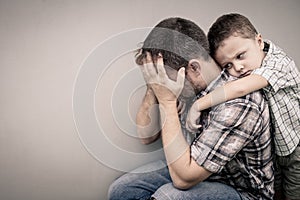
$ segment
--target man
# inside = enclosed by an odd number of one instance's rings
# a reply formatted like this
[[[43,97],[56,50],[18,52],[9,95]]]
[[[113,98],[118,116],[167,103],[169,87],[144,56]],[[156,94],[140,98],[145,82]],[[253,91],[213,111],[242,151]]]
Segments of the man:
[[[202,30],[191,21],[179,18],[171,18],[162,21],[153,29],[146,39],[140,55],[137,59],[137,63],[144,64],[141,68],[147,85],[147,91],[137,116],[138,131],[143,143],[151,143],[161,135],[167,165],[154,171],[140,174],[132,173],[125,174],[112,184],[109,191],[109,199],[225,199],[273,199],[273,181],[274,177],[272,167],[271,140],[269,129],[269,122],[268,107],[260,92],[255,92],[248,95],[211,108],[207,114],[203,114],[202,124],[203,130],[199,133],[194,133],[196,137],[193,142],[189,144],[189,134],[185,131],[184,118],[186,111],[178,116],[177,102],[189,102],[195,92],[200,96],[229,81],[235,80],[225,72],[221,72],[218,66],[208,54],[208,42]],[[158,103],[158,107],[153,106]]]

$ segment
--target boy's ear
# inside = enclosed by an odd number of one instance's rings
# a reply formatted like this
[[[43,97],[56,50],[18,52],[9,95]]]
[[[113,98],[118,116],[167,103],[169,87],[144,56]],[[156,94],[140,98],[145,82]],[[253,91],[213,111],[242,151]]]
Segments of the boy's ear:
[[[262,50],[264,47],[264,42],[261,34],[257,34],[256,36],[256,40],[257,40],[260,47]]]
[[[191,72],[199,74],[197,73],[200,73],[201,69],[201,67],[200,62],[196,59],[191,59],[188,64],[188,68]]]

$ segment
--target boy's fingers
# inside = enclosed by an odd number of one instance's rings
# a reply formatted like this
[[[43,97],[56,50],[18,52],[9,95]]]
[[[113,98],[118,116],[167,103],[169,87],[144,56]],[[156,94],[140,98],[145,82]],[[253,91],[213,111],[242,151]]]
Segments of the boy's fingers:
[[[196,130],[202,127],[202,125],[192,124],[191,123],[192,128]]]
[[[192,132],[196,132],[200,129],[199,128],[203,127],[200,125],[195,125],[189,124],[191,125],[187,126],[188,131]]]

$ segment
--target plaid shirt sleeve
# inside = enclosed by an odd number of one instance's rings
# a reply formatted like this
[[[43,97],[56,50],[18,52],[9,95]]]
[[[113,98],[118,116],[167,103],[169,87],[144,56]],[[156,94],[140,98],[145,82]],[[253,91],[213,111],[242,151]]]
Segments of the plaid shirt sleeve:
[[[269,85],[263,89],[268,100],[270,108],[272,127],[272,131],[274,135],[275,149],[276,154],[280,156],[286,156],[292,153],[299,143],[300,139],[299,133],[300,123],[300,74],[293,60],[280,48],[269,41],[270,48],[263,62],[261,67],[253,71],[252,73],[262,76],[269,81]]]
[[[286,88],[297,85],[297,74],[297,68],[295,67],[295,63],[287,57],[284,57],[286,58],[280,61],[282,62],[277,62],[274,60],[269,60],[268,62],[264,62],[263,66],[253,71],[252,73],[255,74],[262,76],[268,81],[270,85],[273,90],[269,90],[269,92],[276,92],[280,89]]]
[[[227,163],[243,148],[261,131],[263,122],[258,104],[252,102],[253,95],[247,95],[247,96],[230,101],[227,102],[213,108],[210,112],[208,122],[203,131],[193,143],[191,147],[191,154],[193,158],[197,163],[213,173],[220,172]],[[258,160],[253,162],[259,162]]]

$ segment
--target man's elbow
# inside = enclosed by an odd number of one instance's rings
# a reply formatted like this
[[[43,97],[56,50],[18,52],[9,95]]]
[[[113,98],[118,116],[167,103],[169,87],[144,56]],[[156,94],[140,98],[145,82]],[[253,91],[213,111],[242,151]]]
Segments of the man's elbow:
[[[173,182],[174,187],[180,190],[187,190],[191,188],[192,187],[198,183],[186,181],[181,179],[179,179],[174,181]]]
[[[143,145],[147,145],[151,144],[156,141],[155,137],[154,139],[150,138],[141,138],[140,141]]]
[[[197,184],[207,179],[211,174],[212,173],[208,171],[201,167],[198,170],[197,168],[197,173],[193,173],[196,171],[192,170],[189,174],[188,170],[184,170],[181,174],[171,173],[172,181],[175,188],[182,190],[186,190],[191,188]],[[200,173],[199,171],[200,169]]]
[[[146,145],[150,144],[154,142],[159,138],[160,134],[159,132],[158,134],[148,137],[143,137],[139,136],[141,137],[139,138],[141,143],[145,145]]]
[[[196,176],[187,176],[186,172],[184,175],[182,174],[184,176],[178,176],[177,173],[175,177],[173,174],[172,179],[174,187],[181,190],[185,190],[189,189],[198,183],[202,181],[202,179],[198,179],[194,177]]]

